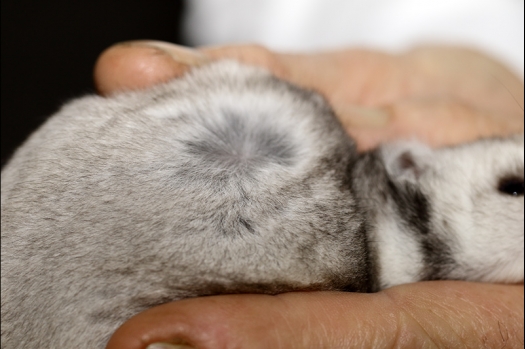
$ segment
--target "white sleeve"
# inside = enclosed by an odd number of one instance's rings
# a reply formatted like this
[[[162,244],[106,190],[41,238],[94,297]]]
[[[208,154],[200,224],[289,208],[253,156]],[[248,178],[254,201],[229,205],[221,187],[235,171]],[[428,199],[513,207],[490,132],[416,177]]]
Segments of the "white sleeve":
[[[189,0],[185,25],[186,36],[193,45],[212,45],[234,43],[259,43],[279,51],[308,51],[356,46],[397,52],[420,44],[447,44],[467,46],[481,50],[507,64],[510,68],[523,77],[524,69],[524,0],[310,0]]]

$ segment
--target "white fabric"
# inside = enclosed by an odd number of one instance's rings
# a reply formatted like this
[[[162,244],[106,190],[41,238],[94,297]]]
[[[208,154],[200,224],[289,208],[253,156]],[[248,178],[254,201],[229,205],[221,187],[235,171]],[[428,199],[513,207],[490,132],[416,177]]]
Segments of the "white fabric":
[[[398,52],[419,44],[448,44],[468,46],[481,50],[507,64],[510,68],[523,77],[524,69],[524,0],[189,0],[185,28],[187,36],[193,45],[211,45],[235,43],[259,43],[275,50],[286,51],[310,51],[354,46]]]

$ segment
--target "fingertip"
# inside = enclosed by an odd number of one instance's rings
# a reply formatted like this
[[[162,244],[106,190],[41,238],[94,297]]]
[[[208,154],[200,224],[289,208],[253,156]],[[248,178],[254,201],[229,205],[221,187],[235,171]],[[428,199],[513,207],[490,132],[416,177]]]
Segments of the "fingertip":
[[[235,302],[236,296],[217,296],[213,297],[191,298],[163,304],[146,310],[129,319],[114,332],[105,349],[118,349],[122,348],[133,349],[145,349],[149,346],[156,343],[167,343],[192,348],[207,348],[224,347],[226,342],[231,342],[228,338],[228,324],[231,320],[228,315],[232,309],[243,305]],[[251,299],[250,295],[240,299],[246,298]]]
[[[274,74],[281,77],[286,77],[286,70],[280,55],[260,45],[238,45],[215,47],[202,47],[198,49],[193,49],[161,41],[132,41],[117,44],[105,50],[99,57],[95,65],[94,74],[95,85],[99,93],[103,95],[108,95],[121,91],[139,89],[167,81],[182,75],[192,67],[207,63],[214,60],[227,59],[235,60],[246,64],[258,66],[268,69]]]
[[[184,345],[189,345],[184,335],[189,331],[188,320],[178,312],[176,303],[170,303],[149,309],[138,315],[131,318],[115,331],[107,344],[106,349],[115,349],[119,348],[136,349],[144,349],[149,345],[155,343],[166,343]]]
[[[95,65],[94,74],[95,85],[100,94],[109,95],[119,91],[139,89],[167,81],[181,75],[193,66],[202,64],[206,61],[206,57],[195,50],[172,44],[155,41],[132,41],[134,42],[119,43],[105,50],[99,57]]]

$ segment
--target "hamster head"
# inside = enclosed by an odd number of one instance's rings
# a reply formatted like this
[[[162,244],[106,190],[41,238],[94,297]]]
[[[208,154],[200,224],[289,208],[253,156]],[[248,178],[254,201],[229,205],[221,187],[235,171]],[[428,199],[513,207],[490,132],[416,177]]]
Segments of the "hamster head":
[[[392,147],[386,157],[388,171],[398,184],[414,188],[422,194],[426,203],[426,217],[419,217],[427,229],[422,231],[423,248],[427,263],[434,266],[434,275],[421,274],[423,279],[456,279],[489,282],[523,282],[524,275],[524,136],[520,135],[507,138],[488,139],[456,147],[433,150],[421,145],[416,146],[400,145]]]

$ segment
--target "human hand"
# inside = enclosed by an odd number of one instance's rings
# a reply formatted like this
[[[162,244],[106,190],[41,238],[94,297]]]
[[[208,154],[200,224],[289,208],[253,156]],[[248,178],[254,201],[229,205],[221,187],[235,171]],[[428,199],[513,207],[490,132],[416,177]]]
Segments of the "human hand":
[[[276,75],[302,86],[314,88],[324,94],[334,107],[344,126],[356,139],[361,149],[370,148],[382,141],[414,135],[434,145],[452,144],[483,136],[523,132],[523,84],[499,64],[477,53],[458,49],[442,48],[419,49],[398,57],[378,53],[353,50],[331,54],[307,55],[279,55],[256,46],[213,48],[191,51],[165,45],[160,49],[142,43],[113,47],[102,55],[95,70],[97,85],[102,94],[110,94],[116,91],[148,86],[180,75],[191,66],[226,57],[269,68]],[[170,303],[145,311],[131,319],[114,334],[107,348],[142,349],[153,342],[185,343],[197,348],[324,348],[403,347],[523,347],[523,285],[496,285],[449,281],[445,282],[426,282],[400,286],[374,294],[339,293],[335,292],[291,293],[274,296],[258,295],[232,295],[197,298]],[[521,98],[517,103],[512,96]]]
[[[170,303],[147,310],[132,318],[116,331],[106,349],[144,349],[149,343],[174,343],[191,345],[191,348],[221,349],[225,348],[278,349],[328,348],[332,349],[373,348],[523,348],[523,286],[510,285],[479,284],[463,282],[441,281],[402,285],[373,294],[329,292],[288,293],[275,296],[261,295],[228,295],[188,299]],[[148,349],[170,349],[171,347],[148,347]]]
[[[192,66],[206,63],[211,60],[229,58],[265,67],[277,76],[303,87],[315,89],[327,98],[346,129],[356,140],[360,150],[372,148],[385,141],[414,137],[434,146],[455,144],[485,136],[504,135],[523,131],[523,103],[524,87],[522,81],[499,63],[477,52],[455,48],[419,48],[398,56],[369,51],[357,50],[303,55],[277,54],[259,46],[236,46],[213,48],[204,48],[197,51],[163,43],[137,42],[113,46],[102,54],[95,69],[95,79],[99,90],[103,95],[117,91],[144,87],[176,77]]]

